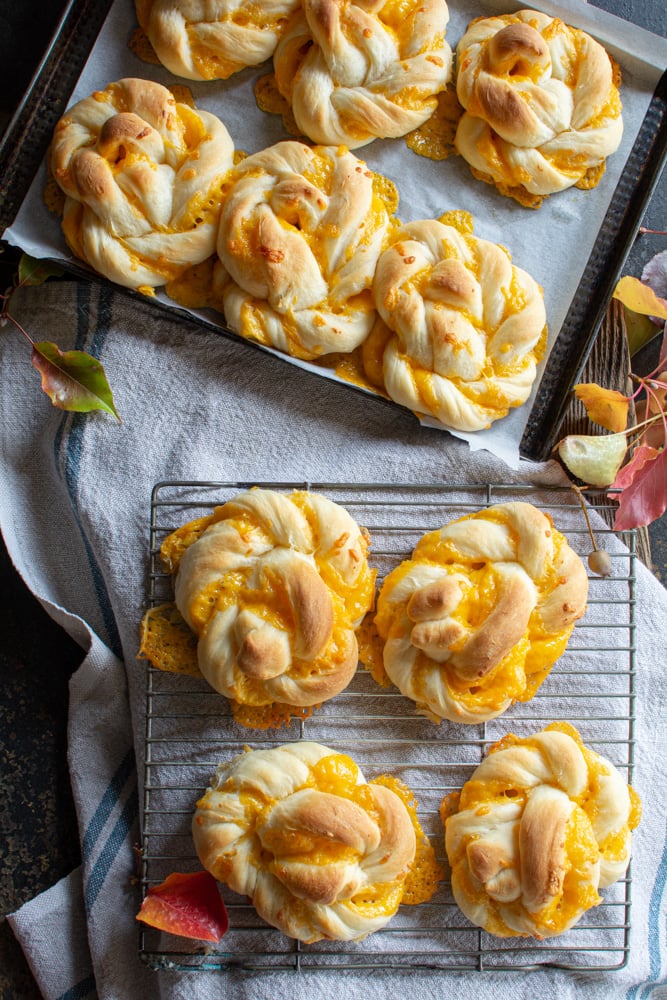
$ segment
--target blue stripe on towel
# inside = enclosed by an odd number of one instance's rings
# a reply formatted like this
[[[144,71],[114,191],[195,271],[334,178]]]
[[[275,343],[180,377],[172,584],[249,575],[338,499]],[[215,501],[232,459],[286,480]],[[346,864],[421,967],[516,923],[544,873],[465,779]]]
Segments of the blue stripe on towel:
[[[83,998],[90,996],[91,993],[96,992],[96,984],[94,976],[90,975],[63,993],[57,1000],[83,1000]]]
[[[94,976],[90,975],[63,993],[57,1000],[83,1000],[83,998],[90,996],[91,993],[96,993],[96,984]]]
[[[97,897],[114,862],[131,830],[134,821],[138,814],[138,801],[136,787],[133,787],[118,819],[115,824],[86,881],[85,890],[85,905],[86,911],[89,915]]]
[[[649,981],[632,987],[626,994],[627,1000],[633,1000],[638,994],[642,997],[648,997],[654,988],[667,982],[667,975],[660,980],[656,978],[659,974],[661,966],[660,945],[660,923],[662,912],[661,902],[667,883],[667,837],[663,847],[663,852],[654,884],[649,905],[648,934],[649,960]]]
[[[97,599],[106,633],[105,640],[116,656],[123,658],[119,634],[101,570],[81,524],[78,502],[78,483],[82,451],[82,446],[86,415],[74,413],[71,417],[70,431],[66,438],[64,477],[73,513],[85,547]],[[110,323],[113,292],[111,288],[102,285],[99,296],[97,319],[91,342],[91,350],[94,355],[98,355],[107,337]],[[91,297],[90,285],[80,282],[77,286],[77,332],[75,346],[76,350],[84,350],[87,339]],[[68,416],[65,415],[56,434],[54,443],[56,459],[61,448]]]
[[[132,747],[124,757],[112,778],[85,831],[82,842],[82,854],[85,859],[89,857],[100,834],[120,796],[123,788],[129,777],[133,774],[135,765],[135,757]]]

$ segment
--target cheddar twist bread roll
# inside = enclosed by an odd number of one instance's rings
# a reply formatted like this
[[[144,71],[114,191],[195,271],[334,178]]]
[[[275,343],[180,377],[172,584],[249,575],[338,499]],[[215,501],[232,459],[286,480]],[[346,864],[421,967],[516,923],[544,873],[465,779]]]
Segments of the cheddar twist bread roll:
[[[298,0],[265,0],[260,4],[251,0],[135,0],[137,18],[161,63],[175,75],[194,80],[225,79],[245,67],[258,65],[271,57],[288,18],[298,5]]]
[[[226,275],[220,284],[226,322],[237,333],[300,358],[311,359],[333,352],[350,352],[366,338],[376,317],[370,289],[377,259],[384,245],[392,218],[375,188],[374,176],[364,163],[343,147],[309,147],[297,141],[284,141],[244,159],[229,175],[218,238],[218,254]]]
[[[607,157],[619,147],[623,129],[619,92],[613,81],[614,72],[610,58],[602,46],[584,32],[537,11],[523,9],[515,14],[474,20],[457,46],[457,97],[466,110],[458,125],[455,143],[458,151],[472,167],[490,179],[506,193],[506,189],[520,187],[533,194],[545,196],[579,183],[591,168],[602,167]]]
[[[375,624],[383,642],[383,664],[389,679],[431,719],[474,724],[501,715],[515,700],[529,701],[567,645],[575,623],[585,610],[589,582],[582,562],[546,514],[526,502],[500,504],[461,518],[423,536],[410,557],[387,576],[379,592]]]
[[[189,626],[198,636],[198,666],[212,687],[239,704],[257,706],[280,703],[292,706],[312,706],[327,700],[347,686],[357,667],[358,649],[354,630],[373,602],[375,574],[367,564],[368,536],[341,506],[317,494],[299,490],[289,495],[255,488],[218,507],[196,539],[184,550],[175,577],[175,604]],[[162,545],[167,550],[193,527],[187,524]]]
[[[405,135],[428,119],[436,108],[436,95],[444,89],[451,75],[452,53],[445,37],[449,14],[445,0],[411,0],[400,4],[387,0],[304,0],[301,10],[294,15],[273,56],[277,87],[291,106],[296,123],[306,137],[319,144],[344,144],[352,150],[377,138],[392,138]]]
[[[250,751],[220,765],[210,788],[197,804],[192,826],[195,848],[203,866],[235,892],[250,897],[260,917],[289,936],[310,943],[323,939],[359,940],[386,925],[399,907],[406,877],[416,855],[416,835],[409,813],[400,797],[383,784],[367,783],[353,760],[316,743],[304,741],[268,749]]]
[[[376,309],[393,334],[383,343],[382,376],[387,393],[395,401],[450,428],[467,431],[481,430],[527,400],[531,391],[547,328],[542,289],[529,274],[512,263],[509,253],[500,246],[465,233],[434,219],[405,224],[379,259],[373,286]]]
[[[452,872],[452,889],[458,905],[471,922],[498,936],[531,936],[540,939],[559,935],[576,923],[587,909],[602,902],[598,892],[625,875],[630,859],[632,830],[638,825],[642,809],[638,797],[611,762],[586,747],[575,729],[564,723],[555,723],[533,736],[522,738],[510,735],[494,747],[463,787],[454,812],[447,816],[451,804],[444,800],[442,810],[446,833],[446,849]]]
[[[102,275],[126,287],[146,290],[163,285],[192,265],[214,254],[220,207],[220,184],[232,165],[233,143],[223,123],[212,114],[177,103],[168,89],[151,81],[127,78],[114,83],[75,104],[57,123],[50,151],[50,167],[56,181],[66,196],[62,225],[68,243],[73,252]]]

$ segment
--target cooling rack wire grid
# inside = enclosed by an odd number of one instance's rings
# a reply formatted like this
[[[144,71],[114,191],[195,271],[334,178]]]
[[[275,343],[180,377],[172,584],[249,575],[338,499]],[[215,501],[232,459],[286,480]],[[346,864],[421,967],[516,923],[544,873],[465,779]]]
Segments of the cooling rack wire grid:
[[[577,624],[567,649],[531,702],[515,705],[500,718],[480,725],[434,724],[415,713],[414,706],[393,688],[380,688],[362,666],[349,688],[308,717],[279,730],[253,731],[234,723],[226,700],[199,678],[146,668],[146,720],[141,877],[143,891],[174,873],[200,870],[190,832],[193,809],[220,763],[249,747],[253,749],[301,739],[311,739],[353,756],[367,779],[388,771],[407,783],[417,799],[420,822],[446,867],[443,832],[438,809],[443,796],[463,785],[490,745],[509,732],[527,736],[554,721],[569,721],[579,730],[585,743],[611,760],[631,783],[634,757],[635,673],[635,536],[625,532],[622,546],[602,519],[596,531],[597,545],[611,552],[613,572],[607,579],[591,575],[587,613]],[[331,942],[303,945],[266,926],[247,901],[223,888],[231,928],[216,947],[164,934],[141,925],[139,945],[141,960],[154,969],[195,970],[376,970],[524,971],[545,966],[596,973],[621,969],[628,961],[631,901],[631,868],[625,878],[603,892],[603,901],[564,935],[543,941],[496,938],[468,923],[454,903],[447,875],[430,903],[402,907],[386,928],[357,944]],[[570,489],[499,484],[465,485],[162,482],[155,486],[151,502],[148,606],[172,600],[172,581],[159,560],[159,545],[171,531],[253,485],[285,491],[310,488],[341,504],[371,535],[370,563],[378,569],[378,586],[388,571],[409,555],[421,535],[456,518],[497,503],[523,499],[548,513],[583,559],[592,547],[579,501]],[[614,505],[605,500],[590,506],[604,517]]]

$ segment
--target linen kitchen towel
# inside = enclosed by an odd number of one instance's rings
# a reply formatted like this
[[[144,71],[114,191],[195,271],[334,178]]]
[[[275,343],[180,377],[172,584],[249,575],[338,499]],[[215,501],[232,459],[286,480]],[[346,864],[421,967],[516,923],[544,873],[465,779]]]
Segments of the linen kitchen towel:
[[[224,338],[177,316],[162,317],[149,305],[101,284],[63,281],[19,292],[12,311],[31,336],[93,353],[104,365],[122,422],[101,414],[84,415],[60,412],[41,394],[24,339],[7,327],[0,337],[3,388],[0,398],[1,455],[0,526],[17,569],[46,608],[82,645],[86,657],[70,683],[69,761],[82,845],[82,868],[9,917],[46,998],[100,997],[104,1000],[207,1000],[230,995],[241,1000],[328,997],[341,988],[353,999],[381,989],[391,996],[408,987],[415,997],[499,998],[656,996],[666,974],[665,882],[667,877],[666,809],[665,805],[667,684],[664,655],[667,633],[667,592],[640,563],[631,587],[636,617],[634,784],[644,802],[644,815],[633,844],[631,949],[626,967],[609,972],[569,973],[544,967],[527,973],[430,971],[406,966],[395,971],[283,972],[148,970],[139,959],[136,915],[140,903],[135,850],[141,833],[146,662],[136,660],[139,622],[146,607],[149,564],[148,522],[152,487],[162,481],[430,484],[533,483],[546,491],[564,481],[556,465],[522,465],[518,472],[440,431],[421,427],[407,411],[297,369],[242,342]],[[603,693],[609,675],[602,668],[597,681]],[[619,560],[627,550],[612,536]],[[602,653],[613,667],[617,653]]]

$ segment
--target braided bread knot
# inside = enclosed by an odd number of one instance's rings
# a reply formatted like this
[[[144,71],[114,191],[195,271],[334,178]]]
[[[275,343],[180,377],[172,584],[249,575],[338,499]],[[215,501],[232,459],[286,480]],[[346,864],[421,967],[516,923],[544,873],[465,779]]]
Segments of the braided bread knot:
[[[223,178],[232,165],[233,143],[224,125],[212,114],[177,103],[168,89],[150,81],[128,78],[112,84],[75,104],[57,124],[50,152],[50,165],[54,178],[66,195],[62,225],[65,236],[73,252],[104,276],[126,287],[139,288],[163,285],[187,268],[213,255],[220,209],[219,190]]]
[[[212,784],[198,804],[193,820],[194,843],[203,866],[235,892],[250,897],[260,917],[290,936],[310,943],[321,939],[360,940],[385,925],[397,910],[402,894],[403,884],[416,854],[416,837],[408,811],[398,795],[382,785],[367,782],[353,761],[319,744],[306,741],[245,753],[219,766]]]
[[[459,907],[472,922],[499,936],[531,936],[543,938],[561,934],[574,924],[587,909],[602,902],[597,889],[607,887],[625,874],[630,858],[632,831],[638,823],[641,809],[636,793],[627,785],[614,765],[584,746],[578,733],[568,724],[555,723],[536,735],[521,739],[510,735],[495,746],[463,787],[454,815],[445,816],[446,848],[452,871],[452,888]]]
[[[584,614],[588,584],[584,565],[546,515],[529,504],[519,502],[499,505],[459,519],[422,537],[410,557],[386,577],[379,594],[375,624],[384,643],[383,660],[386,673],[403,694],[415,701],[419,710],[437,722],[443,719],[471,724],[498,716],[516,700],[529,701],[566,645],[576,620]]]
[[[273,56],[277,86],[290,105],[298,127],[312,141],[323,144],[344,144],[352,150],[377,138],[401,137],[427,120],[436,108],[436,95],[444,89],[451,75],[452,52],[444,37],[450,13],[444,0],[409,0],[399,5],[382,0],[304,0],[301,9],[293,17]]]
[[[356,669],[358,648],[354,630],[372,603],[375,574],[367,567],[367,537],[343,508],[324,497],[302,491],[287,495],[255,488],[218,508],[199,538],[187,548],[179,564],[175,582],[175,604],[192,630],[198,635],[198,659],[201,672],[214,688],[237,703],[257,706],[277,703],[305,707],[321,703],[346,687]]]
[[[290,15],[298,5],[298,0],[264,0],[260,5],[254,0],[135,0],[137,18],[161,63],[175,75],[194,80],[225,79],[245,67],[258,65],[271,57]]]
[[[599,167],[619,147],[623,130],[620,101],[611,60],[602,46],[584,32],[537,11],[523,9],[514,14],[473,21],[457,47],[457,96],[465,111],[457,127],[456,148],[470,165],[500,185],[522,188],[535,195],[547,195],[579,183],[590,169]]]
[[[373,288],[376,308],[393,335],[386,339],[382,356],[382,378],[388,395],[395,401],[450,428],[468,431],[483,429],[527,400],[535,377],[546,321],[542,289],[528,273],[513,264],[505,248],[463,233],[434,219],[405,224],[378,260]]]
[[[366,338],[376,317],[370,290],[375,266],[390,225],[389,212],[374,188],[374,176],[365,164],[344,148],[310,147],[296,141],[285,141],[246,158],[232,171],[222,213],[217,251],[227,277],[221,280],[226,321],[237,333],[307,360],[332,352],[350,352]]]

